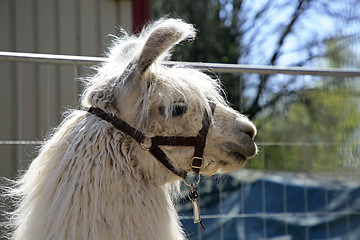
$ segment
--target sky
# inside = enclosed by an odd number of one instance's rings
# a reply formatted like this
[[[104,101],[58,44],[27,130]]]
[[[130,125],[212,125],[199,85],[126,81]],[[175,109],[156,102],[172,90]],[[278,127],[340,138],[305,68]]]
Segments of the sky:
[[[357,8],[350,5],[349,0],[341,1],[329,1],[320,0],[313,1],[311,6],[299,19],[294,27],[295,31],[292,32],[286,40],[283,47],[284,54],[278,60],[277,65],[286,66],[290,66],[295,64],[301,59],[307,58],[308,49],[301,50],[311,41],[324,39],[335,34],[344,34],[342,35],[358,33],[360,37],[360,29],[357,22],[351,21],[341,21],[338,19],[329,17],[325,10],[338,11],[346,11],[345,14],[360,16],[360,6]],[[276,44],[279,38],[279,33],[282,27],[290,21],[292,15],[299,1],[280,0],[272,1],[263,17],[252,22],[257,11],[267,4],[268,0],[244,1],[245,12],[247,21],[243,24],[243,28],[246,29],[244,41],[253,44],[254,48],[250,51],[250,55],[245,59],[240,59],[240,64],[250,64],[261,65],[268,64],[270,58],[274,53]],[[230,20],[233,15],[233,0],[219,0],[223,7],[219,14],[220,19],[224,19],[225,24],[231,24]],[[310,49],[314,55],[326,51],[326,49],[323,43],[322,46]],[[352,44],[350,50],[356,53],[360,54],[360,41],[356,44]],[[308,66],[314,67],[314,62],[308,62]],[[324,67],[324,63],[319,62],[315,64]],[[261,36],[252,37],[260,32]],[[328,5],[324,11],[324,4]]]

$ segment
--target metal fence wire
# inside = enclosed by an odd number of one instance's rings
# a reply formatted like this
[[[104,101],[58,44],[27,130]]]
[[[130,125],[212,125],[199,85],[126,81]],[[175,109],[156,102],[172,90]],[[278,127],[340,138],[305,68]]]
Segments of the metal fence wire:
[[[238,74],[239,87],[266,76],[271,76],[274,84],[268,93],[263,93],[262,102],[266,102],[271,94],[281,94],[280,99],[272,108],[264,109],[253,120],[260,131],[256,139],[261,151],[248,165],[245,169],[237,171],[229,176],[204,177],[199,188],[201,198],[200,203],[203,221],[207,227],[207,231],[201,231],[199,226],[193,224],[191,203],[186,199],[181,199],[177,207],[189,239],[360,239],[360,183],[359,179],[360,157],[360,70],[326,69],[291,67],[256,66],[230,64],[199,63],[185,63],[193,67],[210,70],[220,75]],[[35,156],[37,147],[42,144],[47,133],[61,121],[63,112],[70,108],[77,108],[82,87],[74,78],[91,73],[89,66],[105,60],[101,57],[93,57],[11,52],[0,52],[0,69],[4,76],[1,81],[1,99],[4,104],[0,138],[1,175],[10,178],[24,170]],[[238,100],[236,104],[240,110],[246,107],[246,99],[252,96],[251,86]],[[168,65],[184,64],[181,62],[167,62]]]

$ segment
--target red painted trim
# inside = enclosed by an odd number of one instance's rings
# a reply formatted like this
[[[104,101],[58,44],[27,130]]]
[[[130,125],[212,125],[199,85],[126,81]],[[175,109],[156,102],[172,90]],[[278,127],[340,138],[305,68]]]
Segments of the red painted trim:
[[[141,28],[150,20],[151,16],[151,0],[132,0],[132,15],[133,29],[133,33],[137,33],[141,31]]]

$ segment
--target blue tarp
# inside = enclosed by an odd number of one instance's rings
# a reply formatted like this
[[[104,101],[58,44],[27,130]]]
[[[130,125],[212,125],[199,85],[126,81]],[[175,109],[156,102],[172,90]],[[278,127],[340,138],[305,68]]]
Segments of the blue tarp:
[[[199,186],[201,214],[207,229],[203,232],[199,225],[192,222],[192,206],[190,201],[185,199],[179,204],[180,216],[182,216],[182,222],[190,239],[204,239],[208,240],[215,239],[280,239],[352,239],[356,240],[360,239],[360,181],[343,179],[313,177],[300,174],[287,174],[283,173],[261,174],[248,170],[244,170],[225,178],[206,180]]]

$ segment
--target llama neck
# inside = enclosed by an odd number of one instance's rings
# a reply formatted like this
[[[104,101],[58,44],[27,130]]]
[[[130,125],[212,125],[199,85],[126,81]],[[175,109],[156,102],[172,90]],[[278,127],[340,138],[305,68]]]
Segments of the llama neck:
[[[97,201],[98,206],[95,204],[89,204],[89,216],[93,223],[91,224],[93,228],[97,228],[98,232],[94,238],[99,239],[182,239],[181,231],[178,220],[178,217],[171,200],[166,186],[160,187],[136,178],[130,179],[129,177],[124,181],[108,183],[107,190],[104,189],[103,194],[94,195],[101,197]]]
[[[146,161],[146,159],[134,159],[135,155],[130,154],[133,150],[122,134],[110,132],[105,133],[97,129],[107,129],[101,126],[89,123],[82,125],[75,124],[69,133],[70,126],[64,123],[65,135],[60,129],[44,147],[39,155],[33,162],[22,180],[22,191],[23,199],[17,213],[17,228],[14,235],[17,239],[158,239],[184,239],[177,215],[170,197],[168,184],[160,185],[144,177],[144,173],[130,165],[139,161]]]
[[[165,239],[183,239],[183,235],[175,209],[168,190],[169,186],[159,186],[140,178],[139,173],[127,174],[95,166],[91,167],[85,166],[80,161],[76,160],[80,166],[73,166],[65,171],[62,176],[55,176],[60,171],[50,172],[42,172],[48,176],[40,176],[45,180],[35,189],[36,193],[29,195],[23,204],[22,210],[23,216],[21,220],[27,223],[22,225],[23,229],[19,228],[18,239],[36,239]],[[53,189],[54,184],[58,185]]]

